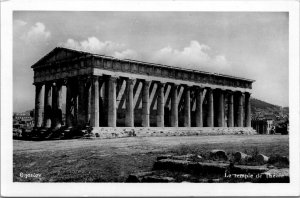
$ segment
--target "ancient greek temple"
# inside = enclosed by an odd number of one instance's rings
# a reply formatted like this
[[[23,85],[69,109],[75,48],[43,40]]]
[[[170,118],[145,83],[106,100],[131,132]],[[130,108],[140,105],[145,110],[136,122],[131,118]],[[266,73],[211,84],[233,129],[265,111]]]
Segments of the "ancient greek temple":
[[[61,126],[72,127],[83,127],[87,126],[96,127],[242,127],[251,127],[251,114],[250,97],[253,80],[225,75],[181,68],[126,59],[122,60],[113,57],[89,53],[61,47],[57,47],[32,66],[34,73],[35,97],[35,126],[48,128]],[[65,104],[65,112],[62,111]],[[63,95],[63,86],[65,91]]]

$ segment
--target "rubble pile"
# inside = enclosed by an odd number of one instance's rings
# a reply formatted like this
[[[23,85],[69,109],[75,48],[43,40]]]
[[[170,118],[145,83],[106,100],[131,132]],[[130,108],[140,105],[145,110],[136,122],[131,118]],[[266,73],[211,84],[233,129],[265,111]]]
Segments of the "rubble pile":
[[[203,156],[195,154],[177,155],[168,154],[157,156],[157,160],[155,162],[151,171],[134,173],[129,176],[126,182],[151,183],[187,182],[210,183],[218,183],[225,182],[223,183],[239,182],[268,183],[284,183],[289,182],[289,178],[288,157],[280,156],[279,155],[268,157],[262,154],[258,154],[255,156],[251,156],[241,152],[229,154],[222,150],[217,149],[210,151],[209,155]]]

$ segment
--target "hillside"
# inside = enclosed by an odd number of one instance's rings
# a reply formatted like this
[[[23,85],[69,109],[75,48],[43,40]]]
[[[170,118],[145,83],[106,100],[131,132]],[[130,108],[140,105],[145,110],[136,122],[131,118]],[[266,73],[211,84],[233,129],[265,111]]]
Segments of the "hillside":
[[[261,100],[255,98],[251,98],[251,108],[252,116],[257,118],[258,117],[263,118],[267,118],[279,121],[288,119],[289,113],[289,108],[287,107],[282,108],[282,107],[265,102]]]
[[[281,107],[279,106],[268,103],[255,98],[251,98],[251,103],[252,109],[250,110],[256,110],[260,109],[268,111],[281,111]]]

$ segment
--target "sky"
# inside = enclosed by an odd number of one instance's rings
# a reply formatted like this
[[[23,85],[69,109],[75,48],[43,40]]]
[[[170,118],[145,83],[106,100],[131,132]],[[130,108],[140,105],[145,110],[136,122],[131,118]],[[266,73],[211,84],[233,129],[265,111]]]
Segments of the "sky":
[[[122,59],[126,58],[181,67],[254,79],[252,97],[280,106],[288,106],[288,82],[289,78],[288,71],[288,25],[289,18],[288,13],[280,12],[102,12],[98,11],[88,12],[74,12],[68,11],[64,12],[48,11],[14,11],[13,17],[13,112],[22,112],[34,108],[35,88],[33,84],[33,71],[31,66],[45,55],[58,46],[71,48],[111,56]]]

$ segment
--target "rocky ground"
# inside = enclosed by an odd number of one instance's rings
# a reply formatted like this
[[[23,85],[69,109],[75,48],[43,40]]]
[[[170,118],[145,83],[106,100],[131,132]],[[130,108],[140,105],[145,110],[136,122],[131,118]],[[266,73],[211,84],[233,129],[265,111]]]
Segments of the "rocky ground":
[[[156,161],[153,166],[152,171],[140,172],[129,175],[126,181],[129,182],[162,182],[166,183],[175,182],[190,182],[207,183],[234,182],[279,183],[284,183],[289,182],[289,160],[286,156],[274,155],[270,157],[257,153],[252,153],[255,155],[249,155],[241,152],[237,152],[233,154],[229,154],[223,150],[212,150],[205,156],[195,154],[179,155],[172,155],[170,154],[158,156]]]
[[[136,137],[109,139],[83,139],[40,141],[34,141],[14,140],[13,145],[13,180],[17,182],[127,182],[130,175],[146,172],[159,172],[167,177],[173,178],[175,182],[189,181],[190,182],[227,182],[229,181],[221,179],[225,176],[223,172],[219,177],[219,180],[202,176],[190,180],[181,178],[188,178],[195,173],[191,172],[180,172],[162,168],[154,163],[163,160],[177,160],[173,157],[190,154],[194,156],[201,156],[205,161],[193,161],[197,163],[211,163],[215,161],[209,158],[209,153],[215,149],[225,151],[228,159],[224,161],[226,168],[230,165],[230,159],[235,153],[239,151],[248,155],[262,154],[268,157],[273,155],[288,156],[288,136],[276,135],[219,135],[214,136],[192,136],[170,137]],[[239,166],[246,165],[256,166],[255,161],[248,160],[239,162]],[[269,169],[265,171],[276,171],[272,166],[276,167],[277,165],[266,163],[261,165]],[[174,156],[169,159],[157,159],[157,157],[168,155]],[[203,164],[198,164],[194,166],[203,166]],[[289,166],[281,166],[281,169]]]

